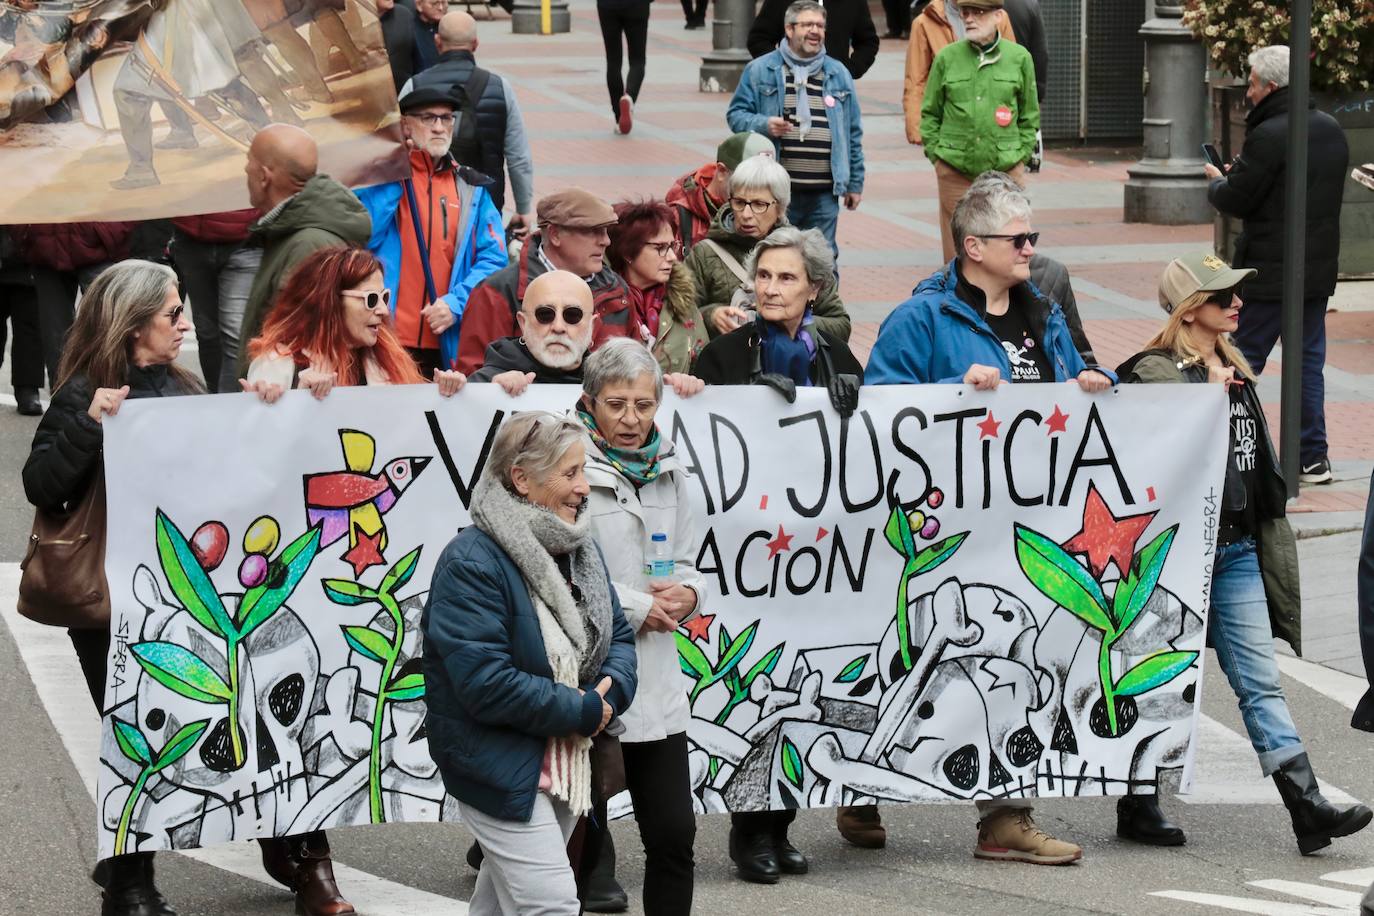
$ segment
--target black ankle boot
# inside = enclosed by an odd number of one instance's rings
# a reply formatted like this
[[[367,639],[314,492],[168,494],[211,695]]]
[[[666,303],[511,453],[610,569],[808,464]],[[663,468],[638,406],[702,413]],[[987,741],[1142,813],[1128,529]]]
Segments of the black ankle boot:
[[[134,853],[109,859],[97,867],[95,877],[99,883],[103,878],[103,888],[101,916],[177,916],[153,883],[153,853]]]
[[[729,837],[729,855],[736,866],[740,877],[749,882],[765,884],[775,884],[779,881],[780,871],[772,835],[765,833],[745,833],[732,826]]]
[[[584,911],[596,913],[619,913],[628,910],[628,895],[615,878],[615,850],[610,829],[603,823],[601,827],[593,828],[589,825],[587,829],[600,829],[603,833],[598,858],[587,874],[585,892]]]
[[[1165,846],[1183,845],[1186,841],[1185,833],[1181,828],[1168,820],[1160,807],[1157,795],[1128,795],[1117,799],[1117,835],[1121,838],[1148,845]]]
[[[1290,814],[1294,833],[1301,853],[1305,856],[1329,845],[1332,838],[1353,834],[1367,826],[1373,816],[1369,808],[1360,803],[1344,809],[1336,807],[1323,797],[1306,752],[1282,765],[1272,777]]]

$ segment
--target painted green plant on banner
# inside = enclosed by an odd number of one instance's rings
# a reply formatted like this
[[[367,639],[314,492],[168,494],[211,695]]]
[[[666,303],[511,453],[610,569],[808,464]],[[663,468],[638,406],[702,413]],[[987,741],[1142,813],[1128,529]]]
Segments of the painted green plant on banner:
[[[345,625],[341,627],[345,641],[356,653],[381,665],[374,701],[369,756],[369,810],[372,823],[385,822],[382,789],[382,743],[386,709],[389,703],[424,699],[424,674],[420,671],[396,671],[406,632],[405,619],[396,594],[414,574],[422,548],[417,547],[389,569],[376,589],[345,579],[326,579],[322,583],[325,592],[331,601],[341,605],[356,606],[372,603],[380,605],[391,620],[393,629],[390,635],[369,626]]]
[[[223,640],[227,681],[204,659],[183,646],[167,641],[145,641],[130,645],[131,654],[149,676],[177,694],[197,702],[225,705],[233,769],[238,769],[246,763],[245,737],[239,725],[239,710],[244,705],[240,683],[244,641],[283,607],[319,551],[320,527],[312,528],[287,545],[274,559],[262,553],[251,553],[248,557],[260,557],[260,567],[249,577],[240,569],[240,581],[247,589],[241,596],[221,595],[209,575],[223,558],[222,546],[209,553],[200,545],[200,530],[194,546],[161,509],[156,512],[156,544],[161,568],[173,594],[189,614],[214,637]],[[239,598],[232,614],[226,605],[225,598]],[[268,554],[277,545],[274,535],[266,549]],[[200,526],[203,531],[222,524],[213,522]]]
[[[126,851],[127,839],[135,807],[150,777],[173,765],[189,753],[210,724],[208,719],[188,724],[177,731],[158,752],[154,752],[138,727],[116,717],[111,720],[116,743],[123,755],[140,766],[140,771],[133,784],[122,811],[115,834],[114,855],[123,855]]]
[[[914,577],[931,571],[950,559],[968,537],[969,531],[955,534],[918,548],[917,537],[930,542],[940,533],[939,519],[917,508],[907,512],[899,506],[893,506],[883,532],[891,547],[906,559],[904,568],[900,576],[895,606],[895,622],[903,669],[910,671],[915,655],[909,623],[908,606],[909,584]],[[941,506],[943,495],[939,489],[932,489],[926,500],[927,507],[932,510]]]
[[[738,706],[749,699],[751,686],[760,675],[771,675],[781,657],[786,643],[780,643],[768,651],[741,675],[739,669],[752,646],[759,624],[756,619],[734,638],[722,624],[717,630],[716,661],[712,663],[692,637],[680,631],[675,632],[681,669],[695,681],[689,695],[689,703],[694,707],[697,698],[704,690],[717,683],[723,683],[728,692],[728,698],[713,720],[716,725],[724,725]],[[714,779],[720,768],[720,761],[713,757],[709,764],[710,778]]]
[[[1114,582],[1111,599],[1107,597],[1101,577],[1106,563],[1091,571],[1055,541],[1020,524],[1015,524],[1015,549],[1019,566],[1031,583],[1044,595],[1102,634],[1097,665],[1109,735],[1119,736],[1117,698],[1137,696],[1177,678],[1197,660],[1198,652],[1166,650],[1151,654],[1118,676],[1114,676],[1111,650],[1137,620],[1154,593],[1179,526],[1168,527],[1137,552],[1130,553],[1125,574]]]

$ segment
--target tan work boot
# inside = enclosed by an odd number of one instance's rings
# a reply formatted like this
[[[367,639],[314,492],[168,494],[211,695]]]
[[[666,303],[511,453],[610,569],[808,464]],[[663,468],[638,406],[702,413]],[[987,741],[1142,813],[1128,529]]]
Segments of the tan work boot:
[[[1082,858],[1082,849],[1077,845],[1053,838],[1037,827],[1028,808],[1002,808],[989,812],[979,823],[978,843],[974,851],[975,858],[997,861],[1012,861],[1043,865],[1067,865]]]
[[[864,805],[862,806],[838,806],[836,813],[836,826],[842,837],[851,844],[861,848],[872,849],[884,848],[886,841],[886,832],[881,820],[877,805]]]

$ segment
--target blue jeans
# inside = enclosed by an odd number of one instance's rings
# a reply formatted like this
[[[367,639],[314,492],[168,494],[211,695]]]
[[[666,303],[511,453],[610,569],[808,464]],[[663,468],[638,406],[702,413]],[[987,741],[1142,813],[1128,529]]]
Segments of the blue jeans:
[[[1300,456],[1303,466],[1309,466],[1327,457],[1327,442],[1324,414],[1324,379],[1323,372],[1326,350],[1325,315],[1328,299],[1324,297],[1306,299],[1303,306],[1302,376]],[[1279,301],[1246,299],[1240,314],[1239,325],[1232,338],[1256,374],[1262,372],[1269,355],[1281,335],[1282,305]],[[1294,359],[1298,353],[1297,347],[1285,346],[1286,356]]]
[[[1285,700],[1275,657],[1266,597],[1254,540],[1248,537],[1218,548],[1215,556],[1208,630],[1221,667],[1237,697],[1244,723],[1265,777],[1274,774],[1283,764],[1305,752]]]
[[[798,190],[794,186],[787,213],[788,221],[799,229],[817,229],[824,235],[831,247],[833,255],[837,258],[836,230],[840,207],[839,199],[828,189],[814,190]]]

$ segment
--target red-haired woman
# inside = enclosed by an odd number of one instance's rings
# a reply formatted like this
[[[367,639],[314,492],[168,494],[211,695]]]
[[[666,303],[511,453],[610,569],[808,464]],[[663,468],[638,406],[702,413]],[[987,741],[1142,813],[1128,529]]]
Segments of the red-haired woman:
[[[663,201],[652,199],[647,201],[618,203],[614,208],[619,221],[608,228],[610,240],[606,255],[613,269],[626,280],[635,312],[650,338],[645,341],[655,355],[664,374],[688,373],[708,339],[706,327],[695,301],[695,288],[692,273],[681,264],[681,247],[674,236],[674,213]]]
[[[390,294],[384,284],[381,262],[365,248],[337,246],[319,250],[303,260],[286,281],[258,337],[249,342],[250,365],[247,378],[240,381],[244,391],[256,391],[265,402],[272,403],[290,388],[309,389],[316,398],[323,399],[335,385],[415,384],[425,381],[415,362],[393,334],[389,306]],[[457,392],[467,380],[461,372],[440,370],[434,374],[441,394],[447,397]]]
[[[261,331],[247,346],[252,362],[241,386],[271,404],[290,388],[308,389],[321,400],[336,386],[424,383],[420,370],[392,332],[388,290],[384,287],[381,263],[364,248],[339,246],[321,249],[304,259],[287,279]],[[260,841],[266,871],[296,893],[298,910],[311,916],[354,913],[353,907],[342,898],[334,878],[327,837],[323,829],[308,833]],[[452,396],[467,381],[460,372],[441,370],[434,373],[441,395]]]

